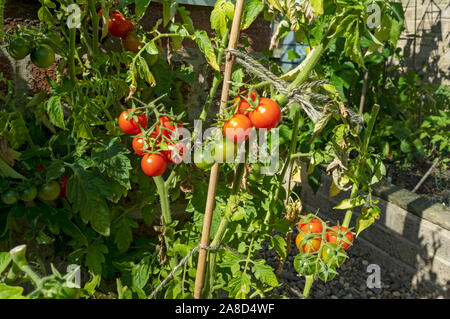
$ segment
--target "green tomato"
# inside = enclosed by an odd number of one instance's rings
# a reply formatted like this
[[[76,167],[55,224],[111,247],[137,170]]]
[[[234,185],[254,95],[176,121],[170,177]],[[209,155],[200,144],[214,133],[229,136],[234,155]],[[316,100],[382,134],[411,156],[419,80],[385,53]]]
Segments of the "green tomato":
[[[4,203],[10,205],[17,203],[19,196],[17,192],[17,191],[10,189],[3,193],[2,194],[1,198]]]
[[[312,275],[315,273],[316,267],[316,258],[314,255],[298,254],[294,259],[294,260],[293,264],[296,271],[301,275],[307,276],[308,275]]]
[[[8,51],[11,56],[12,57],[17,60],[20,60],[24,58],[29,54],[30,50],[27,41],[22,38],[19,37],[12,40],[8,48]]]
[[[230,162],[230,161],[234,162],[234,160],[237,154],[237,147],[235,143],[224,137],[221,141],[214,146],[212,153],[214,158],[216,162],[223,163]]]
[[[159,54],[150,54],[145,51],[145,52],[142,53],[143,58],[146,60],[147,64],[149,67],[153,66],[157,62],[159,58]]]
[[[52,181],[48,183],[43,185],[42,185],[39,191],[38,196],[39,199],[47,201],[51,201],[56,199],[59,197],[60,193],[60,186],[58,182],[56,181]]]
[[[34,186],[30,186],[23,191],[20,196],[20,199],[25,202],[29,202],[33,201],[36,198],[37,194],[37,188]]]
[[[55,54],[52,48],[49,46],[45,44],[40,44],[31,50],[31,55],[30,53],[31,60],[36,66],[42,68],[46,68],[52,65],[55,61]]]
[[[194,161],[195,165],[199,168],[203,170],[208,170],[212,167],[215,162],[213,157],[211,155],[207,150],[203,150],[203,151],[196,154],[195,153]]]
[[[344,249],[340,248],[337,244],[333,243],[328,243],[327,245],[323,246],[321,254],[321,258],[325,263],[330,265],[333,267],[340,267],[344,262],[346,258],[346,254]]]
[[[326,268],[322,266],[319,271],[317,275],[318,278],[325,282],[331,281],[336,275],[335,268],[333,267],[328,267]]]

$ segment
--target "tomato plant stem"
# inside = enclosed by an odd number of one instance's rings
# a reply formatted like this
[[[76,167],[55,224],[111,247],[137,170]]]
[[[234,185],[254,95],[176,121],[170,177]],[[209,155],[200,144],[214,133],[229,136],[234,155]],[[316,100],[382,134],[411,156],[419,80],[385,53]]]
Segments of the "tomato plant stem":
[[[71,28],[73,29],[69,29],[70,38],[69,49],[68,64],[70,78],[73,83],[74,83],[76,79],[75,66],[75,53],[76,47],[75,49],[76,42],[75,44],[76,38],[76,28]]]
[[[306,280],[303,292],[303,297],[306,298],[309,296],[309,293],[312,285],[314,281],[314,275],[309,275],[305,276],[305,278]]]
[[[168,196],[163,178],[161,176],[157,176],[153,178],[157,187],[158,193],[160,197],[161,206],[163,221],[163,225],[169,225],[172,221],[169,204]]]
[[[92,22],[93,27],[92,42],[92,52],[94,57],[98,55],[99,53],[99,16],[96,11],[95,9],[95,5],[93,0],[88,0],[88,4]]]
[[[346,212],[342,226],[348,228],[350,223],[353,211],[353,208],[349,208]],[[350,198],[352,199],[357,197],[359,185],[355,183],[356,184],[353,184],[351,193]]]
[[[7,0],[0,0],[0,43],[4,42],[3,41],[3,35],[4,17],[4,11],[5,1]]]
[[[273,207],[278,199],[279,191],[282,186],[285,175],[291,161],[291,156],[293,152],[295,152],[297,144],[297,138],[299,127],[300,115],[301,109],[297,103],[298,107],[294,117],[294,127],[292,131],[291,140],[287,156],[287,159],[284,165],[281,173],[279,176],[277,185],[272,199],[269,207],[270,207],[266,214],[265,220],[265,224],[268,225],[271,223],[273,215]]]

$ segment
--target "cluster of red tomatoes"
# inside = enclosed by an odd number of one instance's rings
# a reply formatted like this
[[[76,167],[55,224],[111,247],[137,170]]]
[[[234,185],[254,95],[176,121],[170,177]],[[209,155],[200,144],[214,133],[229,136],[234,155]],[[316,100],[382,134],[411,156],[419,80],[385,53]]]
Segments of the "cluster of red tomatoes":
[[[269,98],[265,97],[258,97],[258,105],[252,106],[249,102],[249,96],[248,94],[243,98],[236,97],[234,103],[238,104],[236,114],[224,124],[223,133],[227,138],[235,142],[242,142],[248,139],[251,134],[253,127],[260,129],[265,129],[269,130],[277,126],[281,119],[281,108],[276,102]],[[250,94],[251,99],[253,102],[257,101],[256,93],[252,91]]]
[[[296,245],[301,253],[294,259],[294,266],[299,273],[303,275],[311,275],[315,274],[322,280],[326,282],[333,279],[336,274],[336,268],[341,266],[347,257],[345,251],[353,244],[353,235],[350,230],[343,226],[334,226],[326,229],[326,233],[323,235],[324,228],[323,223],[320,219],[314,217],[309,221],[301,218],[297,225],[299,232],[296,238]],[[322,245],[322,238],[327,242]],[[320,249],[320,257],[318,254]]]
[[[187,155],[187,147],[183,141],[172,141],[181,135],[183,130],[183,125],[173,121],[167,116],[161,116],[158,123],[152,131],[145,131],[148,121],[146,115],[140,111],[135,111],[133,116],[132,108],[127,111],[123,111],[119,117],[119,127],[126,133],[132,135],[136,135],[133,139],[132,146],[137,155],[142,156],[141,167],[145,174],[153,177],[162,175],[166,170],[168,163],[175,164],[179,164],[184,160]]]
[[[304,223],[303,217],[297,226],[300,231],[296,238],[296,247],[304,253],[308,253],[318,251],[320,247],[322,239],[323,225],[321,221],[317,218],[313,218],[310,222]],[[353,241],[353,237],[352,232],[343,226],[334,226],[326,230],[325,239],[328,243],[337,244],[341,249],[347,250],[351,245]],[[310,236],[310,240],[306,243],[299,247],[300,243],[306,236]],[[342,239],[345,238],[346,240]]]
[[[140,41],[136,33],[136,28],[132,21],[124,17],[119,11],[114,11],[109,14],[108,27],[108,32],[113,36],[122,38],[122,43],[126,51],[138,52],[144,45],[144,43]],[[101,8],[98,13],[101,14]]]
[[[36,197],[44,201],[52,201],[57,199],[66,197],[66,188],[69,178],[66,174],[62,174],[59,181],[54,180],[43,184],[38,187],[34,185],[28,185],[19,189],[19,192],[16,188],[10,189],[2,193],[1,198],[3,203],[10,205],[17,203],[19,199],[25,202],[30,202],[34,201]],[[36,169],[39,173],[46,169],[42,165],[38,165]],[[21,172],[25,174],[27,172]]]

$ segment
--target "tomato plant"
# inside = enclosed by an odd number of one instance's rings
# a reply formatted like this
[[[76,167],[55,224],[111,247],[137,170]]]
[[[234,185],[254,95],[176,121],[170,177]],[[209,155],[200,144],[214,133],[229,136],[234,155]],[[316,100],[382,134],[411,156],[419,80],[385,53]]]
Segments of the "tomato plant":
[[[289,259],[291,243],[296,226],[300,232],[294,240],[299,250],[294,259],[294,267],[306,280],[304,295],[308,295],[313,279],[328,281],[335,277],[353,240],[352,229],[356,236],[382,213],[371,196],[371,186],[386,173],[380,157],[370,144],[378,112],[376,107],[360,119],[345,99],[346,83],[339,83],[339,72],[326,67],[328,58],[340,47],[338,68],[350,64],[359,72],[365,68],[365,60],[376,55],[380,46],[391,47],[402,22],[394,5],[382,0],[382,17],[397,25],[389,39],[382,39],[364,23],[369,1],[345,0],[316,8],[309,15],[286,2],[246,1],[240,27],[244,31],[261,15],[284,23],[272,40],[279,40],[293,29],[297,38],[311,50],[303,63],[287,72],[273,60],[273,47],[256,57],[227,49],[234,18],[235,4],[227,0],[216,1],[210,19],[213,34],[196,28],[187,8],[174,1],[161,1],[162,17],[153,27],[141,22],[151,1],[85,1],[80,8],[83,18],[80,26],[73,28],[67,24],[66,0],[41,0],[40,27],[22,27],[6,34],[10,55],[19,59],[29,48],[32,62],[39,67],[47,67],[55,62],[55,53],[59,56],[56,78],[49,81],[50,90],[23,97],[18,95],[12,82],[0,77],[1,81],[8,89],[5,97],[0,97],[0,161],[3,214],[0,219],[3,232],[0,242],[10,248],[12,235],[16,233],[15,221],[25,217],[29,224],[26,229],[30,244],[63,246],[62,259],[79,266],[90,276],[83,289],[70,289],[64,285],[68,277],[53,271],[40,281],[24,264],[25,251],[21,248],[10,252],[16,266],[28,276],[22,278],[43,284],[27,298],[95,298],[101,293],[120,298],[181,298],[218,297],[219,291],[231,298],[261,298],[273,296],[273,289],[280,286],[278,272],[261,257],[264,244],[277,253],[280,271]],[[303,208],[297,188],[291,186],[300,179],[316,189],[321,185],[317,172],[324,163],[333,179],[332,195],[351,188],[351,195],[333,209],[346,211],[340,229],[312,214],[301,215]],[[200,245],[210,208],[210,246],[219,248],[209,250],[203,288],[196,285],[197,254],[186,256]],[[254,128],[258,134],[267,129],[267,144],[252,145],[245,130]],[[208,64],[200,66],[185,57],[194,43]],[[108,35],[121,38],[124,50],[109,49],[104,40]],[[354,226],[350,224],[353,208],[364,205],[368,207]],[[219,87],[230,84],[226,99],[218,96]],[[238,146],[247,153],[237,158]],[[198,148],[192,164],[188,156]],[[209,129],[217,130],[217,136],[208,136]],[[213,112],[216,102],[220,103],[220,112]],[[195,132],[188,138],[184,133],[192,128]],[[276,158],[264,158],[265,150]],[[11,283],[21,284],[17,275]]]

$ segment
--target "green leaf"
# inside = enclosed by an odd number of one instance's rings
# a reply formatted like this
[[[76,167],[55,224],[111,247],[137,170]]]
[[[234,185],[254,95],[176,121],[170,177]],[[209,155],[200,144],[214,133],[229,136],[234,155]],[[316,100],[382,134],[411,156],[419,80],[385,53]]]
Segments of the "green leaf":
[[[272,287],[277,287],[279,284],[273,269],[271,266],[264,264],[260,262],[256,262],[253,268],[253,272],[256,278],[262,282],[262,283],[267,284]]]
[[[137,228],[138,224],[130,218],[125,216],[118,221],[115,225],[115,234],[114,232],[115,237],[114,241],[116,244],[120,252],[124,252],[128,250],[133,240],[132,228]]]
[[[162,0],[163,8],[163,25],[165,28],[175,15],[177,11],[177,8],[178,4],[176,1],[168,0]]]
[[[364,204],[365,203],[365,199],[364,195],[360,195],[354,198],[349,198],[342,200],[339,204],[332,208],[335,209],[339,209],[341,210],[348,209],[360,206]]]
[[[300,58],[300,57],[295,51],[291,50],[286,50],[287,55],[288,55],[287,59],[290,60],[292,60]]]
[[[89,245],[87,249],[86,250],[86,260],[85,262],[87,267],[95,273],[93,274],[101,274],[102,272],[102,265],[103,265],[105,261],[105,257],[104,255],[108,253],[108,249],[106,245],[104,245],[102,240],[96,240],[93,244]]]
[[[141,20],[141,19],[145,13],[148,6],[150,4],[151,0],[135,0],[135,13],[136,19],[137,21]]]
[[[311,6],[313,7],[314,11],[314,12],[316,16],[321,15],[324,13],[323,2],[323,0],[310,0]]]
[[[3,177],[10,177],[12,178],[25,180],[26,178],[17,172],[12,168],[4,161],[2,157],[0,157],[0,175]]]
[[[224,11],[223,11],[221,7],[215,7],[212,11],[210,17],[211,28],[215,30],[219,37],[223,37],[225,33],[227,28],[227,24],[226,15]]]
[[[245,5],[242,16],[241,26],[241,30],[244,30],[250,27],[250,26],[264,9],[264,5],[262,1],[258,0],[250,0],[245,3]]]
[[[146,52],[152,55],[160,54],[159,53],[159,51],[154,41],[151,41],[150,43],[146,45]]]
[[[67,197],[73,205],[73,209],[80,214],[85,223],[90,222],[94,230],[105,236],[109,236],[110,230],[110,222],[109,207],[105,199],[112,196],[112,189],[106,180],[104,180],[102,175],[86,170],[78,164],[74,164],[74,174],[69,180],[67,184]]]
[[[44,22],[51,27],[52,26],[53,26],[56,20],[55,19],[47,7],[43,6],[38,11],[38,17],[40,21]]]
[[[361,213],[358,217],[356,221],[356,227],[355,231],[356,233],[356,237],[365,229],[366,229],[372,224],[375,222],[375,219],[378,219],[381,211],[380,210],[377,206],[372,206],[370,207],[365,207],[363,208]]]
[[[131,153],[120,141],[120,137],[115,137],[106,142],[108,144],[102,144],[101,146],[93,148],[91,158],[97,165],[101,172],[106,172],[107,176],[117,182],[126,189],[131,189],[130,180],[130,171],[132,168],[130,159],[125,155]]]
[[[152,272],[151,264],[149,256],[147,256],[138,263],[140,264],[135,265],[132,270],[132,282],[133,288],[143,289],[147,283]]]
[[[10,263],[12,259],[10,253],[8,252],[0,252],[0,276],[2,273]]]
[[[187,31],[191,34],[192,34],[196,31],[195,30],[192,19],[190,17],[190,13],[185,7],[181,6],[179,7],[178,8],[178,12],[183,22],[183,24]]]
[[[65,170],[63,161],[60,160],[56,160],[51,163],[51,165],[45,170],[46,176],[46,181],[48,182],[58,179],[63,174]]]
[[[286,242],[284,238],[278,235],[276,235],[271,238],[270,247],[269,245],[270,248],[275,250],[281,258],[285,259],[287,255],[286,250]]]
[[[53,95],[47,102],[46,106],[48,115],[49,115],[49,119],[52,124],[62,129],[63,129],[67,128],[65,126],[63,110],[60,96],[56,95]]]
[[[23,287],[9,286],[3,283],[0,283],[0,299],[25,299],[27,298],[22,295],[23,291]]]
[[[232,221],[238,221],[244,219],[246,215],[245,209],[243,207],[239,206],[235,212],[233,214],[231,218]]]

